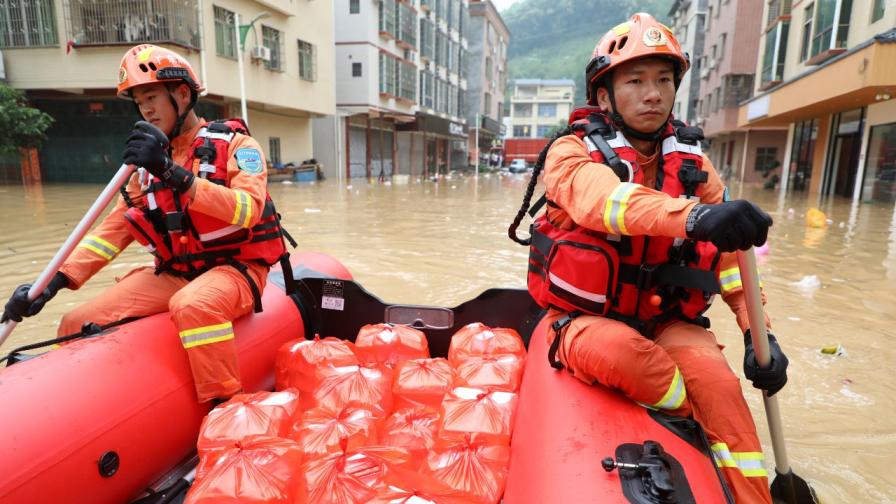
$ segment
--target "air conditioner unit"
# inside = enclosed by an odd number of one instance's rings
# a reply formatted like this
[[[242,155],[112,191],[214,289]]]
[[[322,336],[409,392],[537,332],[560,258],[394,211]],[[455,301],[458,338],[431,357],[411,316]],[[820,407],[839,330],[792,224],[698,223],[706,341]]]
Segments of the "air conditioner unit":
[[[271,61],[271,49],[267,47],[263,46],[255,46],[251,52],[251,59],[256,60]]]
[[[714,59],[710,61],[709,68],[711,69],[715,69],[717,66],[717,60]]]
[[[710,73],[709,69],[707,68],[703,68],[700,72],[700,77],[703,79],[705,79],[709,77]]]

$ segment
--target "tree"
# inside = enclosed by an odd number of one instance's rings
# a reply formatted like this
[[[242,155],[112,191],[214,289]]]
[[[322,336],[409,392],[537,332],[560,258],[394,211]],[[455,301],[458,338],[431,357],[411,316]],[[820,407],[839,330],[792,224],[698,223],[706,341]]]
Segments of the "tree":
[[[40,147],[46,137],[45,133],[54,121],[51,116],[35,108],[29,106],[24,94],[20,91],[11,87],[4,83],[0,83],[0,131],[4,131],[4,135],[0,139],[0,153],[7,154],[14,154],[21,148]]]

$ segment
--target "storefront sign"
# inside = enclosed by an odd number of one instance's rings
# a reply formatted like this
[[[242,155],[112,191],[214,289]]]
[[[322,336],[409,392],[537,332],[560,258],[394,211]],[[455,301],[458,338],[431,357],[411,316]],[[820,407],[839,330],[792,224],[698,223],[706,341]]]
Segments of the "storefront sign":
[[[748,104],[747,115],[747,119],[751,121],[768,115],[770,104],[770,95],[766,95],[752,101]]]
[[[464,134],[463,125],[453,122],[449,122],[449,134],[457,136],[463,136]]]

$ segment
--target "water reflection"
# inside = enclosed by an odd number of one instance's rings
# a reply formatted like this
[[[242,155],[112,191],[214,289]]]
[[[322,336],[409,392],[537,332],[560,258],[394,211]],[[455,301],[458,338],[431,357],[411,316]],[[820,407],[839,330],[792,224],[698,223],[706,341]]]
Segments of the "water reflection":
[[[806,227],[805,213],[816,203],[800,193],[781,199],[777,192],[745,189],[743,193],[774,214],[767,255],[762,256],[762,279],[768,294],[773,329],[791,359],[790,381],[780,398],[791,461],[798,474],[812,481],[826,502],[895,502],[896,476],[890,468],[896,448],[896,374],[892,368],[896,355],[896,313],[891,306],[896,295],[896,215],[892,204],[851,204],[845,200],[830,200],[820,206],[834,223],[819,229]],[[411,179],[407,184],[372,184],[355,179],[347,186],[329,180],[318,184],[275,184],[270,187],[286,226],[299,242],[299,249],[327,252],[341,259],[366,288],[389,302],[455,305],[492,286],[524,287],[528,251],[507,239],[506,229],[519,207],[527,180],[526,176],[483,175],[478,181],[468,176],[447,177],[436,182]],[[44,187],[0,187],[0,237],[0,295],[5,297],[17,284],[33,281],[102,188],[91,185],[53,185]],[[133,245],[80,291],[60,293],[40,315],[21,324],[4,348],[51,336],[62,313],[98,293],[136,265],[148,262],[148,255]],[[728,308],[719,299],[709,313],[733,369],[741,370],[742,340]],[[754,413],[770,467],[773,462],[760,396],[745,382],[744,391]],[[820,354],[820,347],[839,344],[848,351],[841,357]],[[805,295],[800,282],[813,275],[817,283],[810,296]]]

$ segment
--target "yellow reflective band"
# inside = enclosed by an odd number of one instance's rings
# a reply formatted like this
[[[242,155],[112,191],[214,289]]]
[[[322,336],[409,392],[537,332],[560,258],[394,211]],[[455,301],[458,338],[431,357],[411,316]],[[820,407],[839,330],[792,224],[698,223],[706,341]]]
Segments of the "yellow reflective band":
[[[673,378],[668,390],[661,400],[654,404],[653,407],[671,410],[679,408],[685,399],[686,395],[685,385],[678,368],[676,366]]]
[[[629,32],[630,31],[630,27],[628,23],[629,22],[625,22],[615,26],[613,29],[614,34],[617,36],[621,36]]]
[[[736,468],[742,473],[744,477],[767,477],[768,473],[764,466],[764,455],[760,452],[731,452],[726,443],[717,443],[711,446],[711,449],[717,466],[725,468]]]
[[[118,247],[99,237],[94,235],[89,235],[82,240],[77,247],[88,249],[109,261],[114,259],[120,251]]]
[[[631,183],[620,183],[614,190],[606,201],[603,218],[605,227],[611,234],[621,235],[630,235],[624,223],[624,215],[628,204],[628,200],[639,184]]]
[[[231,322],[207,326],[181,331],[179,334],[182,344],[185,349],[191,348],[197,346],[220,342],[235,338]]]
[[[739,287],[742,287],[742,283],[738,266],[721,271],[719,279],[722,292],[727,293]]]
[[[251,216],[252,210],[250,198],[246,192],[236,190],[235,193],[236,203],[233,217],[231,223],[247,229]]]

